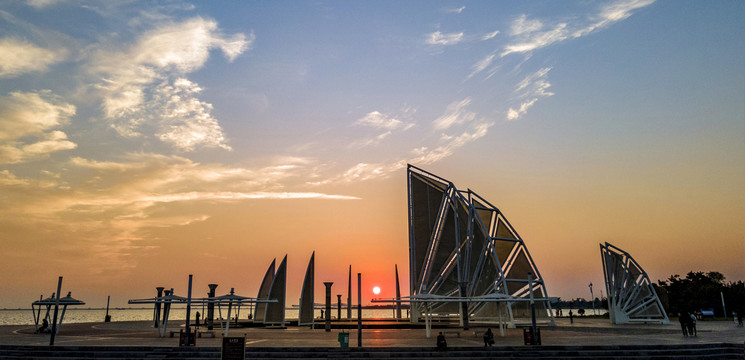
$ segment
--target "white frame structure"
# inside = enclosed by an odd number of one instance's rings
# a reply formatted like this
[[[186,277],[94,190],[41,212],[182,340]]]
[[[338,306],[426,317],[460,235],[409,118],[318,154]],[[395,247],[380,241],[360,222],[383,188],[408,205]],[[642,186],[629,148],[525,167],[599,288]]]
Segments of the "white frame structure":
[[[530,323],[530,303],[523,301],[507,301],[501,302],[477,301],[482,297],[493,294],[518,299],[528,299],[531,292],[530,284],[537,300],[535,304],[538,321],[555,325],[544,281],[523,241],[499,209],[471,190],[459,190],[449,181],[409,164],[407,171],[410,262],[410,292],[412,299],[424,296],[448,297],[462,301],[416,302],[411,303],[411,322],[418,322],[424,313],[439,317],[458,317],[462,323],[469,321],[502,321],[505,312],[508,326],[515,327],[517,323]]]
[[[668,325],[669,319],[665,310],[651,283],[647,274],[629,253],[606,242],[600,246],[606,289],[608,295],[609,315],[611,323],[615,324],[656,322]]]

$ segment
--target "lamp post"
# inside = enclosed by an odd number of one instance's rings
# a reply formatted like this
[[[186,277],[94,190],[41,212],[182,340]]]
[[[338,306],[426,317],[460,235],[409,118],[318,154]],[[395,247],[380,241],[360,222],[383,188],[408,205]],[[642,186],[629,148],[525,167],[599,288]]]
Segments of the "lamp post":
[[[528,275],[529,295],[530,299],[531,319],[531,345],[535,345],[538,344],[536,337],[537,335],[537,331],[535,307],[533,288],[533,276],[532,272],[529,272]]]
[[[593,310],[593,314],[596,315],[597,315],[595,308],[594,298],[593,291],[593,286],[591,282],[589,285],[589,287],[591,294],[591,299]]]

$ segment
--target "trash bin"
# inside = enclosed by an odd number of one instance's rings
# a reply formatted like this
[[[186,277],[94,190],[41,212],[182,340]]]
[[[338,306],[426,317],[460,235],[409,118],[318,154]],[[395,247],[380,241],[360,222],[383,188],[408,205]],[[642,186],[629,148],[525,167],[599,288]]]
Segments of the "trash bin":
[[[342,332],[338,333],[338,342],[340,343],[340,347],[343,348],[348,348],[349,346],[349,333],[347,332]]]
[[[535,331],[535,335],[531,330],[533,329],[529,328],[523,328],[523,331],[524,345],[541,345],[541,341],[540,328],[536,328]]]

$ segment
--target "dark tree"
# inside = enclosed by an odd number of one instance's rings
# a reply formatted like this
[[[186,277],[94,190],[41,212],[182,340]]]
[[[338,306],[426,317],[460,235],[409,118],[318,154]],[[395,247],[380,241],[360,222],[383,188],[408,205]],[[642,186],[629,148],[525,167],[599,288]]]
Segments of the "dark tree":
[[[714,309],[716,316],[724,316],[721,301],[721,293],[729,293],[729,288],[725,283],[725,279],[724,275],[718,272],[689,272],[684,279],[678,275],[674,275],[665,281],[658,281],[659,290],[658,293],[662,301],[663,296],[667,298],[667,311],[674,314],[700,310],[703,309]],[[736,296],[730,302],[734,306],[736,302]]]

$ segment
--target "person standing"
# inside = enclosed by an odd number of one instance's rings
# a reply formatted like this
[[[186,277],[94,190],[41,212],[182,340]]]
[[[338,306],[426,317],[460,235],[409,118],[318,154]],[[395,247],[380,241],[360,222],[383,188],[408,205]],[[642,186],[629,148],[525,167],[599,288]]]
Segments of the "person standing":
[[[570,308],[569,314],[570,324],[573,324],[573,313],[571,309]]]
[[[687,321],[687,317],[682,314],[683,313],[678,313],[679,322],[681,327],[682,332],[684,337],[687,337],[688,335],[688,331]]]
[[[693,336],[697,336],[696,323],[697,320],[695,315],[692,311],[692,313],[689,313],[689,334],[691,334]]]

